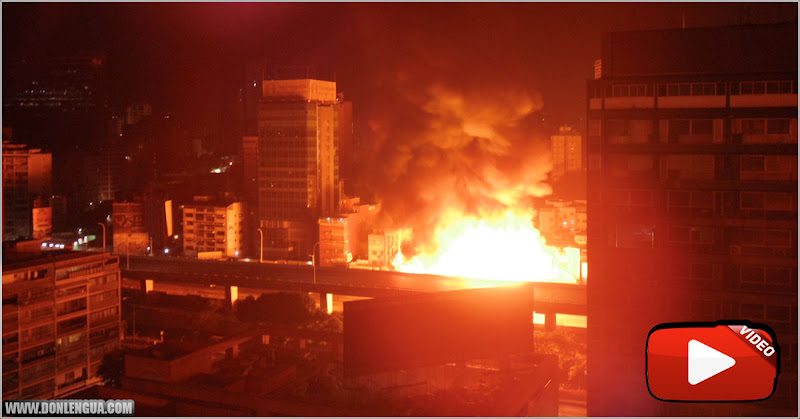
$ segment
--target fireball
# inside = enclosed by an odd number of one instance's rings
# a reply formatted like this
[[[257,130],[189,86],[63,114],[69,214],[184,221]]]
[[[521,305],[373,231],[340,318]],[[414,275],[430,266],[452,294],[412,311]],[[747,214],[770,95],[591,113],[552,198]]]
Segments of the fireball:
[[[421,249],[417,249],[418,253],[409,257],[398,251],[393,263],[395,269],[402,272],[434,274],[474,279],[486,279],[508,281],[526,281],[576,283],[580,275],[580,251],[575,248],[560,249],[546,244],[545,239],[533,225],[530,212],[517,209],[507,209],[475,215],[466,215],[453,210],[445,214],[435,231],[431,245]]]

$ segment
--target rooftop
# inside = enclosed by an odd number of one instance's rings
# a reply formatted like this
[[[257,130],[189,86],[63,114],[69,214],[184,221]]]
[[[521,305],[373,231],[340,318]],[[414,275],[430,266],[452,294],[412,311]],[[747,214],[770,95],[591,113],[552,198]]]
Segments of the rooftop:
[[[96,258],[101,257],[109,257],[111,254],[100,252],[90,252],[63,250],[50,251],[38,253],[18,251],[12,248],[7,250],[4,247],[3,254],[2,267],[4,272],[20,269],[28,268],[40,265],[67,262],[75,260]]]

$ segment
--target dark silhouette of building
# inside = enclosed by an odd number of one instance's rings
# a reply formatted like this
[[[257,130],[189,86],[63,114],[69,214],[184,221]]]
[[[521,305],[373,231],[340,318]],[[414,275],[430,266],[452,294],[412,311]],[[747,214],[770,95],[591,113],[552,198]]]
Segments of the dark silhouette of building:
[[[603,37],[602,59],[595,64],[595,79],[588,82],[587,108],[588,178],[588,372],[587,407],[589,416],[718,415],[797,416],[797,53],[797,23],[610,33]],[[661,322],[712,321],[724,319],[744,319],[772,326],[782,349],[777,391],[769,400],[754,403],[692,404],[659,402],[647,392],[644,356],[648,331]]]
[[[53,190],[66,198],[71,211],[80,211],[86,203],[86,188],[83,173],[87,163],[87,155],[96,152],[96,147],[107,140],[108,97],[107,64],[104,53],[87,51],[80,53],[46,57],[28,57],[3,64],[3,124],[13,128],[16,140],[24,142],[36,148],[46,148],[56,157],[53,162],[53,171],[63,175],[53,178]]]

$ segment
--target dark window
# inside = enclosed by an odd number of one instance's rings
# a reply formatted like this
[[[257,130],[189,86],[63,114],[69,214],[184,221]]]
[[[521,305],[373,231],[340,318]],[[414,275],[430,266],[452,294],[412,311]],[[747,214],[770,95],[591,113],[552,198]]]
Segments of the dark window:
[[[742,121],[742,134],[764,134],[765,130],[765,121],[762,119],[747,119]]]
[[[667,95],[670,96],[678,96],[680,93],[680,86],[676,84],[671,84],[667,86]]]
[[[764,197],[762,193],[753,193],[743,192],[741,195],[741,208],[746,209],[764,209]]]
[[[713,121],[710,119],[701,119],[699,120],[693,120],[691,126],[691,130],[693,135],[709,135],[713,134]]]
[[[765,161],[763,156],[741,156],[741,171],[749,171],[764,172],[764,165]]]
[[[607,129],[608,135],[613,136],[627,136],[628,132],[627,120],[607,120]]]
[[[767,134],[789,134],[790,128],[790,123],[788,119],[771,119],[767,121]]]
[[[744,265],[741,268],[740,275],[742,282],[751,283],[762,284],[764,281],[764,269],[760,267],[756,267]]]
[[[787,286],[790,284],[792,277],[791,268],[766,268],[766,281],[768,285],[779,286]],[[762,280],[763,282],[763,275]]]
[[[690,134],[690,120],[686,119],[682,119],[678,120],[669,120],[669,137],[674,139],[679,137],[681,135],[686,135]]]
[[[740,314],[746,319],[764,319],[764,304],[751,304],[743,303],[740,307]]]

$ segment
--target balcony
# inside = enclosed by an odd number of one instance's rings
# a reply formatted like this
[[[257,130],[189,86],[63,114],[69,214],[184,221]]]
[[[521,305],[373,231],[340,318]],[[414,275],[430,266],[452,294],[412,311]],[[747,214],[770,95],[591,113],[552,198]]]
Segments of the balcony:
[[[614,97],[605,99],[605,109],[650,109],[654,108],[655,102],[654,97]]]
[[[664,96],[658,98],[658,107],[671,109],[676,108],[722,108],[726,107],[726,96],[698,95],[700,96]]]
[[[760,94],[738,95],[730,95],[730,107],[735,108],[760,107],[797,107],[798,103],[798,95],[789,93],[781,93],[777,94]]]

